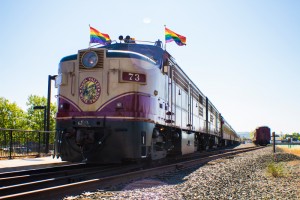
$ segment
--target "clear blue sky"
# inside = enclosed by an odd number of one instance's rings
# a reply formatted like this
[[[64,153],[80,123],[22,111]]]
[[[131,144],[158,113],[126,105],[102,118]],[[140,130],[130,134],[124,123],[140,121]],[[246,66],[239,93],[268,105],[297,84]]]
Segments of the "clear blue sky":
[[[164,40],[164,25],[187,38],[187,45],[181,47],[173,43],[167,43],[167,49],[199,88],[214,104],[236,131],[250,131],[261,125],[267,125],[277,133],[300,132],[300,1],[296,0],[204,0],[172,1],[155,0],[149,1],[112,0],[108,1],[90,0],[55,0],[47,1],[25,0],[0,0],[0,24],[1,28],[0,47],[1,80],[0,91],[0,96],[18,104],[21,108],[26,109],[27,98],[31,94],[42,96],[47,96],[47,76],[57,74],[57,67],[61,58],[67,55],[77,53],[78,49],[87,48],[89,43],[89,24],[100,31],[109,34],[111,38],[117,40],[119,35],[129,35],[139,40],[154,41],[158,39]]]

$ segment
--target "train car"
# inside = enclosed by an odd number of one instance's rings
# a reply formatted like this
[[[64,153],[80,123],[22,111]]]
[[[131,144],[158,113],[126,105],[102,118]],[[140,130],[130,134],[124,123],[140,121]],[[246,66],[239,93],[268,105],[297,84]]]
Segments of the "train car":
[[[260,126],[262,127],[257,127],[253,132],[253,143],[257,145],[261,145],[264,146],[268,144],[270,144],[271,136],[271,131],[269,127],[265,126]]]
[[[190,154],[194,152],[219,146],[232,144],[237,142],[237,135],[212,103],[196,86],[178,65],[170,54],[164,50],[159,42],[149,44],[120,39],[119,42],[96,48],[80,49],[77,54],[66,56],[60,60],[56,85],[58,89],[58,110],[56,118],[56,132],[55,154],[63,160],[75,162],[82,161],[90,163],[118,163],[128,161],[153,160],[163,159],[168,156]]]
[[[240,144],[240,137],[238,135],[230,125],[229,123],[224,120],[223,122],[222,129],[222,135],[223,141],[222,139],[223,143],[222,146],[224,146],[235,145]]]

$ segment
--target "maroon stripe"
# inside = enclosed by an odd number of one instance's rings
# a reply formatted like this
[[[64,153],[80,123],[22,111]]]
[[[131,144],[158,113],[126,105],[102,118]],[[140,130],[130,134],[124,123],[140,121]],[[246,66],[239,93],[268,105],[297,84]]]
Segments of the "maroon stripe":
[[[71,105],[68,111],[62,112],[62,110],[58,110],[57,117],[77,117],[92,116],[99,117],[103,116],[110,117],[133,117],[140,118],[153,119],[155,113],[153,108],[157,107],[157,100],[149,95],[140,93],[128,93],[117,96],[114,99],[109,101],[98,109],[98,111],[89,112],[81,111],[77,110],[79,109],[74,109],[75,107]],[[117,103],[122,103],[124,108],[116,108]],[[65,100],[60,98],[59,103],[65,103]]]

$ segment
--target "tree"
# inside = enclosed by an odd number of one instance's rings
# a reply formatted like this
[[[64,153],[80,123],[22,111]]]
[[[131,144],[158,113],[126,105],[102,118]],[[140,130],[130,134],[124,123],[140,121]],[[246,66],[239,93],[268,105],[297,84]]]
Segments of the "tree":
[[[253,139],[254,137],[255,129],[253,132],[252,130],[249,134],[250,139]]]
[[[298,137],[300,137],[300,134],[298,133],[294,133],[296,132],[292,133],[292,137],[294,141],[298,140]]]
[[[18,107],[16,103],[10,103],[9,100],[6,99],[2,97],[0,97],[0,128],[13,129],[22,129],[24,130],[28,128],[27,125],[26,120],[27,122],[26,113],[19,107]]]
[[[34,95],[30,95],[26,104],[28,107],[27,112],[18,107],[16,103],[11,103],[6,99],[0,96],[0,128],[9,129],[20,129],[17,131],[12,131],[12,140],[14,144],[23,145],[29,145],[29,143],[34,146],[40,143],[40,139],[43,139],[43,144],[48,143],[46,138],[50,139],[50,143],[53,145],[54,137],[48,138],[49,133],[44,133],[41,135],[38,131],[44,131],[44,114],[46,111],[45,109],[39,110],[34,110],[33,107],[36,106],[46,106],[47,99],[45,97],[41,97]],[[54,118],[56,111],[56,107],[53,103],[50,106],[50,131],[55,130],[55,122]],[[8,131],[0,132],[0,145],[7,146],[7,137]],[[27,132],[21,130],[35,130],[38,132]],[[50,135],[54,136],[54,134]]]
[[[300,134],[295,132],[291,134],[285,134],[283,137],[284,139],[291,138],[295,141],[298,140],[300,140]]]
[[[0,128],[9,129],[21,129],[25,130],[28,129],[26,121],[27,121],[26,114],[20,107],[18,107],[16,103],[11,103],[6,99],[2,97],[0,97]],[[6,147],[7,145],[8,132],[7,131],[3,131],[0,135],[0,139],[1,145],[2,145]],[[13,141],[17,141],[20,143],[24,143],[25,139],[20,139],[19,136],[21,134],[17,134],[13,133],[12,138],[13,136]]]
[[[26,104],[28,107],[27,112],[27,116],[29,127],[31,127],[32,130],[44,130],[44,120],[44,112],[46,112],[46,110],[42,109],[34,109],[34,106],[47,106],[47,99],[46,97],[42,97],[35,95],[31,95],[28,97],[28,101]],[[50,106],[50,125],[49,127],[50,131],[54,131],[55,129],[55,118],[54,120],[55,114],[57,109],[55,104],[51,103]]]

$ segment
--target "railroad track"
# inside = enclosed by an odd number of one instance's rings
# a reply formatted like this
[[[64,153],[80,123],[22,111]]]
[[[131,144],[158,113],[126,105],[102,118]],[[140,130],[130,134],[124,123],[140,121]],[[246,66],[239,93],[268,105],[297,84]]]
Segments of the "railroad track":
[[[0,172],[0,178],[12,177],[17,176],[27,175],[31,175],[43,173],[48,173],[67,170],[77,169],[86,167],[87,165],[83,163],[75,163],[73,164],[68,164],[56,166],[47,167],[35,168],[36,169],[19,170],[4,172]],[[1,185],[1,180],[0,182],[0,187]]]
[[[55,170],[52,172],[45,172],[35,173],[31,172],[28,174],[15,174],[11,176],[2,177],[5,175],[0,174],[0,192],[1,196],[0,199],[20,199],[24,200],[29,199],[31,200],[40,199],[42,195],[44,199],[61,199],[66,196],[82,194],[85,191],[95,191],[98,189],[104,189],[111,186],[136,180],[181,170],[185,170],[193,167],[202,165],[212,160],[254,150],[262,147],[252,147],[241,149],[221,150],[199,154],[194,157],[187,156],[176,162],[174,158],[171,164],[161,164],[163,165],[144,169],[146,168],[140,164],[136,165],[116,166],[106,166],[80,167],[80,168],[60,170],[56,173]],[[7,175],[10,173],[4,173]]]

